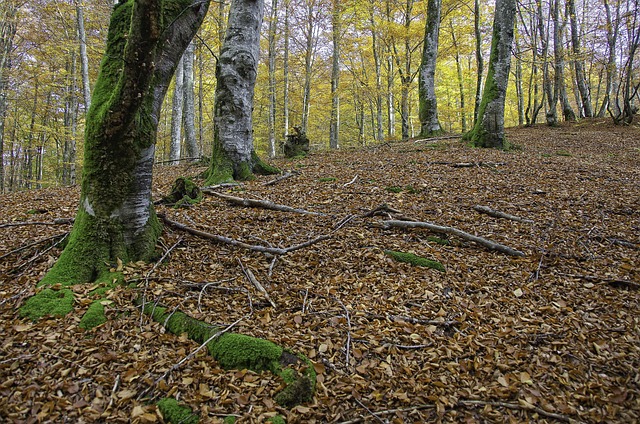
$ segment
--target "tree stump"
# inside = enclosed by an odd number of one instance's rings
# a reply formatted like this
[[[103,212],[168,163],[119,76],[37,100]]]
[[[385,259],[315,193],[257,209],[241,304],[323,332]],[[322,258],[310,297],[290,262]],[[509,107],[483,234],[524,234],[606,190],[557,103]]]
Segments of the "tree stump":
[[[309,151],[309,146],[310,142],[305,133],[298,127],[294,127],[294,134],[287,134],[287,139],[283,146],[284,150],[285,157],[289,158],[302,157],[306,157]]]

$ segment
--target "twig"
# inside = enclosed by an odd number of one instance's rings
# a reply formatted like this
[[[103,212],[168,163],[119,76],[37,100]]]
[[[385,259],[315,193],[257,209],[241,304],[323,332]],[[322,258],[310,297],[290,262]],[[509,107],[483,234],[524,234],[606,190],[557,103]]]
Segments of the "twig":
[[[34,262],[42,256],[60,244],[70,233],[66,233],[61,239],[56,242],[46,249],[32,257],[32,258],[21,264],[12,270],[11,273],[16,272]]]
[[[326,215],[318,212],[308,211],[303,209],[293,208],[285,205],[277,204],[272,201],[237,197],[219,193],[205,186],[201,191],[208,194],[216,196],[233,204],[248,207],[253,207],[286,212],[292,212],[301,214],[323,216]]]
[[[39,244],[44,243],[51,240],[62,237],[66,237],[69,233],[70,232],[67,232],[63,233],[48,237],[28,244],[13,250],[1,256],[0,255],[0,260],[4,259],[4,258],[16,253],[18,253],[29,248]]]
[[[161,376],[156,379],[147,389],[140,394],[137,398],[139,400],[141,399],[149,393],[153,391],[154,387],[171,373],[177,369],[183,364],[188,361],[192,358],[210,342],[214,339],[229,331],[230,330],[243,320],[248,317],[248,315],[240,318],[225,328],[217,332],[210,337],[197,348],[190,353],[177,363],[175,364]]]
[[[269,303],[270,303],[274,310],[277,309],[275,302],[271,299],[268,293],[257,279],[253,273],[249,268],[245,267],[241,260],[238,257],[237,260],[246,278],[263,294]]]
[[[454,235],[469,241],[472,241],[485,247],[491,250],[493,250],[513,256],[525,256],[525,253],[493,241],[467,233],[454,227],[441,226],[428,222],[412,222],[393,220],[389,220],[387,221],[383,221],[384,228],[398,227],[403,228],[426,228],[434,232]]]
[[[172,220],[161,214],[157,214],[161,219],[168,224],[176,228],[187,232],[197,236],[215,241],[215,242],[227,244],[237,247],[259,252],[277,255],[283,255],[309,246],[314,244],[331,238],[331,235],[322,235],[303,243],[285,248],[280,248],[268,247],[257,245],[252,245],[226,237],[209,233],[189,227],[185,225]]]
[[[350,357],[351,335],[351,324],[350,315],[348,310],[342,301],[336,297],[333,298],[337,301],[345,312],[345,317],[347,321],[347,339],[345,349],[346,352],[345,355],[346,366],[349,367],[350,365]]]
[[[116,396],[116,391],[118,388],[120,381],[120,373],[116,378],[112,390],[109,403],[106,409],[107,411],[113,404],[114,400]]]
[[[506,219],[524,223],[533,223],[533,220],[523,218],[495,210],[487,206],[476,205],[472,208],[480,213],[486,214],[493,217]]]
[[[0,224],[0,228],[19,226],[38,225],[42,225],[46,226],[57,225],[72,224],[75,220],[72,218],[58,218],[51,222],[38,222],[34,221],[30,222],[17,222]]]
[[[428,320],[410,317],[406,316],[390,315],[383,315],[366,312],[366,315],[370,317],[375,319],[390,320],[400,320],[405,321],[410,323],[428,325],[444,326],[448,327],[453,326],[460,325],[461,323],[457,321],[448,321]]]
[[[146,295],[149,283],[150,276],[157,268],[168,256],[171,252],[173,250],[182,242],[183,238],[184,237],[180,237],[177,242],[173,244],[153,266],[150,270],[146,273],[144,278],[145,282],[144,288],[142,296],[141,311],[144,311],[144,307],[146,302]],[[142,332],[144,313],[141,313],[140,320],[140,328]]]
[[[357,174],[350,182],[344,184],[343,187],[346,187],[354,183],[359,177]]]
[[[377,414],[373,412],[365,405],[359,400],[356,398],[353,399],[363,408],[373,417],[379,422],[384,424],[386,422],[380,418]]]
[[[572,274],[558,273],[558,275],[567,276],[565,277],[575,278],[597,283],[598,284],[606,284],[616,288],[626,288],[636,290],[640,290],[640,284],[630,280],[614,279],[602,278],[602,277],[586,275]]]
[[[284,180],[300,174],[299,172],[294,171],[292,172],[287,172],[284,174],[276,178],[265,183],[264,182],[264,186],[269,186],[274,185]]]

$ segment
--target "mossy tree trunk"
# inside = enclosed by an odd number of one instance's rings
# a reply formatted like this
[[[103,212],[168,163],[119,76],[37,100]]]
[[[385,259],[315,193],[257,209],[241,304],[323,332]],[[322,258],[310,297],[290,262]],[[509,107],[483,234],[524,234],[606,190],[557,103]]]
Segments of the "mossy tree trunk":
[[[437,104],[437,100],[435,90],[435,73],[437,57],[440,24],[441,6],[441,0],[429,0],[427,7],[427,20],[425,28],[424,44],[422,58],[419,73],[419,114],[421,125],[421,137],[427,137],[437,135],[443,132],[438,119]]]
[[[228,27],[216,70],[217,82],[214,109],[214,137],[212,159],[206,184],[214,184],[234,180],[248,180],[253,178],[255,173],[263,174],[277,172],[264,164],[255,153],[253,143],[253,127],[252,118],[254,90],[259,60],[260,40],[260,30],[263,17],[264,0],[232,0],[229,13]]]
[[[504,107],[510,68],[511,48],[514,37],[514,25],[516,6],[515,0],[496,0],[489,68],[477,119],[473,129],[465,135],[465,139],[469,140],[478,147],[506,148],[506,143],[504,132]]]
[[[184,0],[179,1],[129,0],[115,4],[110,23],[107,46],[87,117],[82,188],[79,208],[69,241],[60,258],[41,283],[68,285],[103,279],[111,266],[119,261],[125,262],[150,259],[161,229],[151,201],[152,169],[157,128],[161,106],[170,80],[180,57],[202,22],[208,7],[208,1]]]

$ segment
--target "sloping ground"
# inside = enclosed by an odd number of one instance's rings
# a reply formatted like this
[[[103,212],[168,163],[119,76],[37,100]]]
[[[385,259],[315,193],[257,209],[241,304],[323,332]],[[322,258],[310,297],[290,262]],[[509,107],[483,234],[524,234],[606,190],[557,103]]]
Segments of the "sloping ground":
[[[207,423],[235,414],[244,422],[259,422],[278,413],[292,423],[331,422],[637,422],[640,412],[640,128],[616,128],[597,120],[573,125],[511,129],[509,139],[521,148],[511,152],[471,149],[451,140],[396,143],[356,150],[315,154],[304,160],[276,162],[282,168],[298,170],[299,175],[265,187],[266,177],[226,192],[241,197],[258,198],[326,214],[318,216],[236,207],[212,196],[188,209],[158,208],[168,217],[191,227],[255,244],[288,247],[328,233],[332,238],[278,258],[214,243],[167,227],[161,243],[164,252],[173,248],[162,266],[139,264],[124,268],[128,279],[139,284],[138,290],[120,288],[109,295],[108,322],[88,333],[76,328],[81,314],[31,323],[18,317],[17,309],[60,252],[46,242],[9,254],[20,247],[70,230],[69,224],[0,227],[0,421],[102,422],[159,422],[155,406],[136,399],[152,382],[198,346],[194,342],[162,332],[161,325],[141,317],[131,300],[140,295],[220,326],[242,319],[232,330],[272,340],[313,360],[320,375],[315,402],[289,410],[280,409],[272,399],[282,383],[268,373],[222,371],[212,359],[199,354],[157,385],[155,397],[173,396],[200,413]],[[72,187],[0,196],[1,222],[43,221],[73,216],[79,190]],[[382,217],[361,217],[383,203],[414,219],[458,228],[526,252],[526,257],[510,257],[451,236],[449,245],[438,244],[425,229],[382,229]],[[406,251],[442,262],[446,273],[394,261],[383,250]],[[202,168],[157,168],[155,196],[164,195],[177,175],[197,175]],[[495,218],[475,211],[473,205],[481,205],[534,221],[530,223]],[[244,275],[241,266],[250,269],[268,292],[275,309]],[[90,305],[87,286],[75,289],[78,311]]]

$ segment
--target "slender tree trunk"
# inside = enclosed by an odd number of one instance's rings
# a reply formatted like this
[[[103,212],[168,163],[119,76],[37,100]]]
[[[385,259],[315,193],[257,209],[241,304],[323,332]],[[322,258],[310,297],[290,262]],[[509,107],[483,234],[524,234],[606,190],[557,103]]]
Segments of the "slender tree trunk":
[[[310,101],[314,53],[315,40],[316,24],[314,20],[314,1],[307,2],[307,19],[305,23],[305,33],[306,39],[305,60],[303,98],[301,125],[301,131],[306,134],[308,130],[308,124],[310,109]]]
[[[271,13],[269,23],[268,44],[269,100],[268,124],[269,138],[269,157],[276,157],[276,53],[276,35],[278,11],[278,0],[271,0]]]
[[[555,92],[558,97],[562,107],[563,115],[565,121],[576,121],[576,116],[569,102],[566,90],[566,85],[564,75],[565,61],[564,54],[563,39],[565,23],[564,17],[560,14],[560,0],[554,0],[553,10],[554,32],[554,48],[555,70]]]
[[[260,30],[263,17],[264,0],[232,0],[228,21],[228,27],[223,46],[216,68],[216,77],[217,81],[215,97],[214,130],[214,138],[212,160],[206,184],[212,184],[234,180],[246,180],[254,178],[254,173],[264,174],[278,172],[275,168],[269,167],[260,160],[253,150],[253,123],[252,118],[254,91],[260,52]]]
[[[480,10],[480,0],[474,0],[474,22],[475,44],[475,52],[477,67],[476,88],[475,95],[474,118],[474,125],[478,118],[478,113],[481,101],[482,93],[482,86],[484,67],[484,63],[482,49],[482,36],[480,26],[481,13]]]
[[[421,125],[421,129],[420,136],[427,137],[437,135],[443,132],[438,119],[437,102],[435,90],[435,74],[438,48],[441,8],[441,0],[428,0],[427,7],[427,21],[425,29],[423,54],[418,77],[419,87],[419,113]]]
[[[459,107],[460,112],[461,116],[461,128],[463,133],[467,133],[467,124],[465,106],[466,108],[464,88],[464,83],[459,47],[458,45],[454,27],[453,20],[449,21],[453,46],[455,53],[456,68],[458,81],[459,95],[460,100]]]
[[[401,108],[402,132],[402,139],[406,140],[410,138],[410,128],[409,95],[409,91],[411,83],[411,78],[406,76],[401,76],[401,81],[402,85],[401,90],[401,100],[400,104]]]
[[[65,99],[64,124],[63,165],[62,182],[66,185],[70,185],[75,184],[76,152],[77,121],[78,107],[78,100],[76,96],[76,65],[75,52],[72,50],[67,66],[67,75]]]
[[[510,69],[511,47],[513,42],[516,4],[515,0],[497,0],[496,4],[492,35],[492,45],[488,73],[477,120],[473,130],[464,137],[479,147],[487,147],[502,148],[507,147],[504,132],[504,107]]]
[[[372,39],[372,49],[374,61],[375,77],[376,83],[375,90],[375,125],[374,138],[376,141],[380,141],[384,139],[383,122],[382,97],[382,77],[381,68],[380,49],[378,37],[378,30],[375,23],[374,9],[372,8],[370,12],[370,19]]]
[[[155,214],[151,197],[152,168],[154,160],[154,150],[161,107],[171,78],[182,54],[202,22],[209,3],[195,0],[191,3],[150,0],[137,0],[117,4],[112,14],[105,55],[94,90],[85,130],[83,178],[79,208],[68,244],[56,264],[43,279],[42,284],[60,283],[64,286],[96,280],[112,280],[108,270],[118,263],[149,259],[154,253],[161,226]]]
[[[516,95],[517,99],[518,113],[518,122],[521,127],[525,121],[524,104],[524,98],[522,81],[523,77],[522,64],[522,49],[521,49],[517,33],[514,35],[515,39],[516,56],[515,77]]]
[[[283,59],[283,134],[283,139],[285,139],[289,133],[289,78],[289,56],[290,34],[289,18],[290,12],[290,0],[285,0],[284,34]]]
[[[557,125],[557,113],[556,109],[557,103],[557,97],[554,92],[553,84],[551,78],[549,70],[549,52],[548,54],[549,33],[550,13],[545,20],[542,7],[542,2],[536,2],[537,6],[537,18],[538,32],[540,36],[541,51],[541,55],[543,70],[543,85],[544,95],[547,99],[548,105],[546,116],[547,125],[552,126]],[[545,22],[547,22],[547,26],[545,28]]]
[[[598,113],[597,116],[601,118],[604,117],[611,103],[611,96],[613,89],[615,76],[617,73],[617,67],[615,58],[617,45],[617,39],[619,31],[620,13],[620,4],[619,0],[616,4],[615,17],[612,17],[611,8],[608,0],[604,0],[604,4],[606,17],[608,56],[606,67],[606,81],[604,98]]]
[[[182,60],[183,64],[183,92],[184,96],[183,115],[184,139],[185,139],[186,155],[189,158],[197,158],[201,155],[196,135],[195,120],[194,66],[195,56],[195,45],[193,40],[188,46],[184,53]]]
[[[13,49],[13,41],[17,28],[17,20],[16,20],[18,8],[10,2],[6,2],[0,10],[2,14],[0,25],[0,194],[4,192],[5,188],[4,151],[5,139],[5,125],[7,112],[8,108],[7,93],[9,86],[9,77],[8,73],[11,67],[11,53]]]
[[[333,45],[332,62],[331,85],[331,94],[332,102],[330,122],[330,148],[335,149],[339,148],[339,88],[340,66],[340,44],[342,15],[341,10],[340,0],[333,0],[332,25],[332,39]]]
[[[387,136],[390,140],[395,138],[395,97],[394,93],[395,79],[395,68],[392,47],[387,44],[385,50],[387,57],[387,97]],[[386,16],[389,23],[393,22],[391,8],[391,0],[386,0],[385,4],[386,8]]]
[[[586,80],[584,69],[584,61],[582,55],[576,13],[575,0],[566,0],[569,14],[570,26],[571,33],[572,49],[574,57],[574,67],[577,85],[580,96],[582,102],[583,114],[586,117],[592,117],[593,115],[591,96],[589,87]]]
[[[175,72],[174,81],[174,88],[172,104],[171,127],[171,136],[169,160],[172,165],[178,165],[181,157],[182,125],[183,117],[184,95],[184,55],[180,59]]]
[[[89,75],[89,70],[87,48],[86,34],[84,24],[84,17],[83,6],[76,0],[76,8],[77,30],[80,49],[81,70],[83,86],[83,92],[85,107],[85,113],[89,110],[91,103],[91,93]]]

